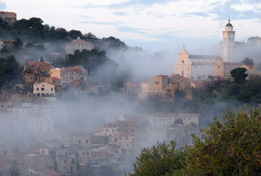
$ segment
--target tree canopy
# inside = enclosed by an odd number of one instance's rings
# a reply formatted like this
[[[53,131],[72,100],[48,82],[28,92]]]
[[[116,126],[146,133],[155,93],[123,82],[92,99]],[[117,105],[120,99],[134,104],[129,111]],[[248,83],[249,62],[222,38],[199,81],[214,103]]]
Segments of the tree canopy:
[[[246,57],[245,59],[241,61],[243,63],[247,65],[254,65],[253,59]]]
[[[16,71],[17,71],[19,65],[18,64],[13,55],[10,56],[9,55],[6,59],[4,58],[0,58],[0,87],[4,85],[5,82],[9,81],[12,77],[16,75]]]
[[[222,121],[220,121],[215,118],[213,123],[209,124],[206,128],[202,130],[202,138],[193,136],[193,145],[185,147],[185,149],[176,149],[173,141],[169,144],[158,144],[150,148],[146,148],[142,149],[141,153],[137,158],[136,162],[134,165],[134,173],[129,175],[140,175],[138,176],[147,175],[194,175],[199,176],[218,175],[247,175],[251,176],[261,174],[261,168],[261,106],[255,108],[243,107],[239,110],[234,112],[228,109],[223,115]]]
[[[246,78],[247,77],[246,70],[245,68],[237,68],[233,69],[230,73],[233,78],[234,78],[234,82],[238,84],[242,84]]]

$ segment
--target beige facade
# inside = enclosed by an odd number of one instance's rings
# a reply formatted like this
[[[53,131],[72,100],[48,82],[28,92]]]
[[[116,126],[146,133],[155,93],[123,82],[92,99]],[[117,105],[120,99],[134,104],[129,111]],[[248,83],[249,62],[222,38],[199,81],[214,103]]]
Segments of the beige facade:
[[[245,68],[246,69],[246,73],[248,74],[247,80],[248,79],[255,77],[257,74],[256,70],[254,66],[255,65],[245,65],[245,64],[241,66],[241,68]]]
[[[77,39],[71,42],[66,44],[65,49],[65,50],[67,54],[74,54],[74,51],[77,50],[81,51],[85,49],[90,51],[90,50],[94,49],[94,45],[90,43],[83,40],[82,40],[78,37]]]
[[[221,77],[223,78],[227,78],[231,77],[231,74],[230,73],[233,69],[241,67],[244,64],[240,62],[222,62],[224,61],[220,58],[217,58],[215,63],[214,64],[213,72],[213,76]]]
[[[175,120],[180,119],[182,119],[184,125],[191,125],[193,122],[196,126],[197,125],[199,124],[199,120],[200,114],[192,113],[181,113],[177,114],[153,114],[148,116],[147,118],[150,123],[152,126],[153,127],[166,127],[170,126],[174,124]]]
[[[43,82],[39,82],[41,83],[34,83],[33,88],[33,94],[38,97],[51,97],[55,96],[55,87],[54,85]]]
[[[143,100],[144,99],[148,97],[153,91],[153,81],[149,81],[146,83],[142,83],[141,86],[141,91],[139,95],[139,98]]]
[[[186,50],[184,46],[183,46],[182,50],[179,52],[177,61],[176,62],[174,66],[174,73],[193,80],[207,79],[209,75],[212,75],[213,73],[213,65],[215,61],[215,59],[219,56],[207,55],[190,55]]]
[[[52,69],[50,75],[51,77],[55,77],[59,79],[60,81],[60,85],[67,86],[74,85],[74,82],[77,81],[82,82],[80,83],[86,84],[87,82],[87,77],[88,75],[87,70],[80,66],[75,66],[77,67],[65,68],[58,68]]]
[[[163,94],[167,93],[168,79],[168,75],[161,75],[153,77],[153,93],[158,93]]]

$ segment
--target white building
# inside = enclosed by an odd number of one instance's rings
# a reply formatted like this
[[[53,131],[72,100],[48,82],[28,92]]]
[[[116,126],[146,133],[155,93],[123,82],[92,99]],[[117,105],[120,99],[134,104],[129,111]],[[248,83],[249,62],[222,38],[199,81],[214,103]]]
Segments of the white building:
[[[67,43],[65,46],[65,50],[67,54],[74,54],[74,51],[77,50],[81,51],[85,49],[90,51],[90,50],[94,49],[94,45],[90,43],[83,40],[82,40],[78,37],[77,39],[72,41],[72,42]]]
[[[43,82],[39,82],[41,83],[34,83],[33,88],[33,94],[38,97],[54,97],[55,95],[55,86],[51,84]]]
[[[219,56],[207,55],[190,55],[186,50],[184,46],[183,46],[182,50],[179,52],[177,61],[176,62],[174,66],[174,73],[193,80],[207,79],[209,75],[212,75],[213,73],[213,65],[215,61],[215,59]]]

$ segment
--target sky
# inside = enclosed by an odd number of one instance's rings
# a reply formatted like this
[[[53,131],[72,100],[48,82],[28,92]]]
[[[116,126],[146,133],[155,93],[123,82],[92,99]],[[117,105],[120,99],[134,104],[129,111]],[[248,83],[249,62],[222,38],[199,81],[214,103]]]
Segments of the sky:
[[[0,0],[0,9],[4,11],[12,11],[17,13],[18,19],[36,17],[41,18],[48,25],[58,27],[62,27],[68,30],[75,29],[82,31],[84,33],[91,32],[99,38],[113,36],[123,41],[130,46],[138,46],[150,51],[156,52],[164,50],[175,50],[179,49],[184,45],[188,48],[204,48],[213,45],[217,45],[222,39],[222,33],[229,17],[236,33],[236,41],[246,41],[249,37],[256,36],[261,36],[261,0],[72,0]]]

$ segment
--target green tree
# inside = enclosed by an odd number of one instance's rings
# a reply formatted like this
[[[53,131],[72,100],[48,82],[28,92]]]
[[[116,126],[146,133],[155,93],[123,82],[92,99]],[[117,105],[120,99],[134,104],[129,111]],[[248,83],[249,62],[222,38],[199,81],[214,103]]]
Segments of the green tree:
[[[144,148],[141,150],[141,154],[138,156],[136,161],[134,165],[134,173],[128,175],[132,176],[162,176],[170,174],[175,170],[179,170],[185,167],[185,155],[186,155],[183,151],[176,149],[176,143],[172,140],[169,145],[164,142],[162,144],[158,143],[157,146],[154,146],[150,148]]]
[[[22,40],[18,37],[16,37],[15,40],[14,45],[14,49],[18,50],[22,48],[23,44]]]
[[[203,134],[201,138],[193,135],[193,145],[189,147],[186,147],[184,151],[175,149],[175,142],[172,141],[170,144],[158,144],[150,148],[146,148],[142,149],[141,153],[137,158],[136,162],[134,165],[134,174],[129,175],[171,175],[175,176],[180,175],[191,176],[189,175],[198,176],[223,176],[221,175],[248,176],[259,175],[261,171],[261,106],[254,108],[243,107],[239,110],[234,112],[228,110],[223,115],[222,121],[217,120],[217,118],[214,118],[214,122],[210,124],[205,129],[201,129]]]
[[[189,151],[189,156],[187,159],[189,169],[200,169],[204,175],[256,175],[260,173],[261,169],[261,151],[260,147],[261,141],[261,107],[255,108],[249,108],[245,107],[235,112],[228,110],[223,115],[223,119],[221,122],[215,118],[213,123],[209,125],[207,129],[201,130],[204,134],[202,139],[196,137],[193,142],[194,146]]]
[[[234,82],[238,84],[242,84],[246,78],[247,77],[246,70],[245,68],[237,68],[233,69],[230,73],[233,78],[234,78]]]
[[[240,62],[244,63],[246,65],[254,65],[254,63],[252,59],[247,57],[245,59]]]

